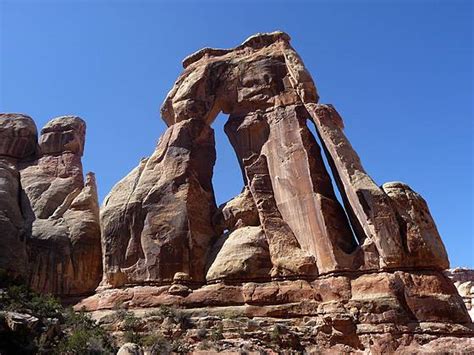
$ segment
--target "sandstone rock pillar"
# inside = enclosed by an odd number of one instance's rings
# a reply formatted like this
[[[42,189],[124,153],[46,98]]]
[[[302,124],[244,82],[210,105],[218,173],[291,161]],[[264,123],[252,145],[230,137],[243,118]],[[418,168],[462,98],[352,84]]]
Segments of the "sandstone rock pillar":
[[[18,114],[0,114],[0,268],[13,277],[27,278],[27,261],[26,240],[28,236],[28,226],[25,222],[21,206],[21,191],[20,176],[17,167],[18,161],[30,158],[35,155],[37,143],[37,130],[34,122],[29,116]]]
[[[392,208],[388,197],[375,183],[365,171],[357,154],[344,134],[342,120],[336,110],[330,105],[307,103],[306,106],[316,126],[327,155],[339,188],[345,199],[345,205],[351,219],[352,225],[358,236],[360,242],[364,247],[369,243],[374,243],[380,258],[378,267],[397,267],[403,265],[404,253],[396,216]],[[372,264],[365,267],[377,267]]]
[[[94,290],[100,280],[102,271],[101,264],[100,233],[98,199],[94,176],[90,173],[84,182],[81,158],[84,150],[86,122],[76,116],[64,116],[52,120],[42,129],[39,141],[39,154],[36,161],[24,161],[19,164],[23,194],[22,203],[23,213],[31,230],[27,243],[29,264],[29,285],[37,291],[64,296],[87,294]]]
[[[142,161],[140,165],[114,187],[105,200],[101,210],[101,218],[103,230],[104,269],[103,286],[119,286],[129,283],[139,284],[148,283],[171,283],[176,272],[189,274],[190,282],[201,283],[205,282],[205,266],[211,240],[216,236],[212,224],[212,217],[216,209],[211,181],[215,155],[213,130],[200,119],[189,119],[171,125],[160,140],[152,156]]]

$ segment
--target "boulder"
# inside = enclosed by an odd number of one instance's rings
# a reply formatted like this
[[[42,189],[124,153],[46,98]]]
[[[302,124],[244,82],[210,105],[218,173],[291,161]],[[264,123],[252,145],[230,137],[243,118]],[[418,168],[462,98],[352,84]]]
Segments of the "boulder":
[[[426,201],[406,184],[399,182],[392,182],[383,184],[382,188],[389,197],[396,212],[402,240],[408,254],[408,260],[405,261],[405,266],[409,266],[423,268],[430,268],[442,270],[449,268],[449,262],[446,250],[440,236],[434,221],[431,215]]]
[[[24,159],[32,156],[36,153],[37,147],[37,131],[36,126],[31,117],[22,114],[8,113],[0,113],[0,157],[8,157],[16,159]]]
[[[211,264],[207,271],[206,277],[206,281],[222,280],[222,279],[238,281],[245,280],[264,280],[269,278],[272,265],[270,257],[268,244],[263,231],[260,226],[248,226],[233,230],[222,235],[214,245],[211,254]]]
[[[117,355],[143,355],[144,353],[142,349],[138,344],[132,343],[124,343],[120,348],[117,353]]]

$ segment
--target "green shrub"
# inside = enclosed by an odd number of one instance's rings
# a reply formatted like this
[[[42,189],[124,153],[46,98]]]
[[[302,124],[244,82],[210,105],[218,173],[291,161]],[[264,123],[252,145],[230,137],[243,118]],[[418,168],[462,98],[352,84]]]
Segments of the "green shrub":
[[[172,349],[172,343],[160,334],[151,334],[142,338],[142,345],[147,348],[151,355],[156,355],[169,354]]]
[[[71,309],[68,309],[65,313],[65,321],[67,328],[67,334],[60,342],[57,347],[56,352],[58,354],[90,354],[114,354],[116,350],[114,346],[112,338],[87,314],[83,311],[79,312],[75,312]]]
[[[177,339],[173,341],[171,347],[172,352],[174,352],[180,354],[186,354],[190,352],[190,348],[189,345],[183,342],[179,339]]]
[[[273,343],[280,343],[281,329],[279,325],[275,325],[272,330],[270,334],[270,338]]]
[[[127,312],[123,318],[122,323],[123,321],[122,326],[124,330],[129,331],[134,331],[138,330],[141,326],[141,320],[135,316],[136,315],[132,312]]]
[[[142,340],[143,338],[141,334],[133,330],[128,330],[124,332],[123,337],[124,341],[127,343],[133,343],[141,345],[142,344]]]
[[[223,326],[220,322],[216,328],[212,328],[210,332],[209,337],[211,340],[216,341],[224,339],[223,332]]]
[[[61,317],[61,312],[63,308],[57,299],[50,295],[42,295],[30,290],[26,285],[9,285],[1,296],[0,309],[4,310],[27,313],[33,315],[38,318],[56,318]]]

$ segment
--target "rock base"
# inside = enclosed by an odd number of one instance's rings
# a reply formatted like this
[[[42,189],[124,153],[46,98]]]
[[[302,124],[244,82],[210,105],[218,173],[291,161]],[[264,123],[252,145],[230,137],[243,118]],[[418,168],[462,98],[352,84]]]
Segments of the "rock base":
[[[355,324],[352,317],[333,314],[284,318],[272,317],[249,317],[242,315],[264,307],[238,306],[204,308],[174,309],[162,306],[155,308],[141,309],[125,312],[121,310],[102,310],[93,312],[93,317],[121,343],[133,341],[139,345],[144,354],[164,354],[172,352],[195,353],[258,353],[262,354],[293,353],[366,353],[375,354],[398,353],[470,353],[474,352],[473,328],[467,325],[426,322],[399,325],[392,323],[370,324]]]
[[[194,334],[203,328],[206,333],[218,330],[221,334],[216,350],[235,349],[236,344],[247,344],[250,350],[274,349],[289,349],[311,351],[327,350],[340,351],[371,351],[377,353],[397,351],[436,351],[444,349],[464,351],[470,346],[474,351],[474,329],[462,299],[449,279],[439,271],[379,271],[370,273],[326,275],[312,280],[290,280],[259,282],[216,283],[193,289],[183,284],[160,286],[147,285],[103,290],[75,305],[75,310],[83,309],[89,312],[112,332],[121,332],[120,323],[113,317],[117,312],[132,311],[143,326],[136,331],[143,334],[165,334],[176,330],[193,351],[199,348],[199,343],[207,339]],[[178,325],[172,330],[166,330],[166,321],[156,325],[148,319],[170,306],[183,317],[190,320],[187,330]]]

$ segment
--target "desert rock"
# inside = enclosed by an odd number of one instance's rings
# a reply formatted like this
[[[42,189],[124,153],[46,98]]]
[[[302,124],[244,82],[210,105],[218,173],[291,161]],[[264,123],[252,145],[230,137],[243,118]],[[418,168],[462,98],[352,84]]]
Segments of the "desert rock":
[[[81,158],[85,141],[85,122],[80,118],[73,116],[58,117],[50,121],[42,130],[38,142],[35,123],[28,116],[12,114],[3,114],[0,119],[1,133],[7,143],[3,148],[0,160],[0,172],[3,176],[0,185],[0,191],[5,194],[5,199],[1,199],[0,216],[8,216],[0,219],[5,226],[1,250],[7,252],[11,259],[4,268],[8,270],[13,268],[26,279],[31,287],[37,291],[64,296],[87,294],[96,288],[102,274],[101,259],[99,213],[97,191],[94,175],[89,173],[84,181]],[[2,262],[9,259],[5,256],[0,258]]]

